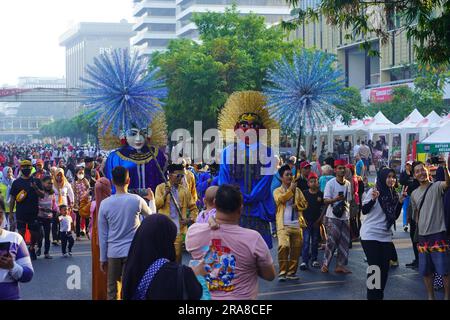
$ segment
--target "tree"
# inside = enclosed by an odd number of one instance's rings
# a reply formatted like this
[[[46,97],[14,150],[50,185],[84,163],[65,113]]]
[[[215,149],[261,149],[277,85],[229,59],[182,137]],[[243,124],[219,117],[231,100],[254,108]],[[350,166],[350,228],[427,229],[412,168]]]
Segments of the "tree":
[[[170,43],[166,52],[153,54],[150,69],[159,67],[169,89],[169,94],[165,108],[169,131],[179,128],[187,128],[192,131],[194,121],[201,119],[203,123],[203,130],[217,127],[217,116],[221,108],[230,94],[235,91],[246,90],[261,90],[267,69],[272,65],[273,61],[280,59],[284,55],[291,55],[295,48],[300,48],[299,40],[291,42],[285,41],[286,33],[281,27],[267,28],[263,17],[252,14],[241,16],[234,5],[223,13],[215,13],[211,12],[194,15],[192,20],[198,27],[201,43],[185,39],[174,40]]]
[[[416,88],[413,90],[406,86],[394,87],[391,101],[383,103],[371,103],[368,109],[369,116],[375,115],[378,111],[382,111],[389,120],[397,124],[404,120],[416,107],[420,113],[425,116],[434,110],[437,113],[441,115],[449,112],[450,110],[449,106],[445,104],[444,100],[442,99],[442,95],[437,95],[436,93],[426,94],[421,90]]]
[[[415,99],[415,94],[409,87],[405,86],[399,86],[393,88],[392,99],[391,101],[382,103],[371,103],[368,109],[369,116],[374,116],[379,110],[391,121],[396,124],[397,124],[404,120],[414,109],[416,107],[414,99]]]
[[[341,113],[344,123],[349,124],[352,119],[362,119],[368,115],[368,110],[362,101],[360,92],[357,88],[353,87],[348,87],[344,89],[345,93],[343,96],[343,102],[336,105],[336,107]]]
[[[41,136],[46,137],[61,138],[68,137],[75,141],[79,141],[82,142],[87,141],[87,136],[90,135],[94,138],[96,138],[98,134],[98,129],[97,125],[94,125],[90,119],[83,114],[81,114],[71,119],[63,119],[57,120],[40,128],[40,132]]]
[[[330,24],[348,30],[347,39],[369,39],[375,33],[385,44],[391,36],[391,31],[396,29],[400,32],[406,32],[408,38],[414,43],[418,60],[424,63],[443,63],[450,62],[450,1],[445,0],[322,0],[319,8],[303,10],[296,8],[300,0],[285,0],[295,8],[294,13],[297,17],[294,21],[282,23],[285,28],[292,29],[305,21],[317,20],[320,15],[324,16]],[[362,47],[366,49],[370,49],[370,42],[363,42]],[[378,54],[374,50],[370,50],[371,54]]]

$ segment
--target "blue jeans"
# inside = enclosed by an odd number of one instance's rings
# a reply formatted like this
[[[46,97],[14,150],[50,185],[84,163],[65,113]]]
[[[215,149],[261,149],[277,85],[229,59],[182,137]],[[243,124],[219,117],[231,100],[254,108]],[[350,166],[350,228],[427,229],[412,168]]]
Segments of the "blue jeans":
[[[308,227],[303,230],[303,239],[302,258],[302,262],[308,264],[310,259],[317,262],[318,252],[318,247],[320,236],[320,227],[314,225],[314,222],[307,222]]]
[[[407,211],[409,206],[410,198],[408,195],[404,200],[403,205],[403,226],[406,226],[408,224],[407,221]]]

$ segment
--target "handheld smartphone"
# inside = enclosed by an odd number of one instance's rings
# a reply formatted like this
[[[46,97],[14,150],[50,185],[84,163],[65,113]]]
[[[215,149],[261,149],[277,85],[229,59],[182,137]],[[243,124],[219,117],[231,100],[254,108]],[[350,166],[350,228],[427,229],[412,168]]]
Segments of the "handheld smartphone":
[[[0,245],[0,256],[9,256],[10,254],[10,249],[11,243],[9,242],[1,242]]]
[[[342,191],[341,191],[337,194],[340,196],[344,196],[344,192]]]

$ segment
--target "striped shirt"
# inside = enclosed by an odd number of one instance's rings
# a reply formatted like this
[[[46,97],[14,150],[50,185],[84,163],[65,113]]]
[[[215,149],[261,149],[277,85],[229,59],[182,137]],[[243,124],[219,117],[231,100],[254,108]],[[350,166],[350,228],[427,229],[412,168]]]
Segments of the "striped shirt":
[[[19,282],[28,282],[32,279],[34,272],[28,250],[25,242],[20,234],[13,232],[2,230],[0,237],[0,243],[9,243],[9,252],[14,259],[14,267],[10,270],[0,269],[0,300],[16,300],[20,299],[19,288]]]

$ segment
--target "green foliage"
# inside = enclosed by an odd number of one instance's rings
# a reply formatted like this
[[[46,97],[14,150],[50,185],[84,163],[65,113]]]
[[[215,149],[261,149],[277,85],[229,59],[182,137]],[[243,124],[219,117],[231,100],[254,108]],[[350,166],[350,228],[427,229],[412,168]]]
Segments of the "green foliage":
[[[320,6],[314,10],[310,8],[305,10],[298,9],[299,0],[285,0],[295,8],[292,12],[298,17],[294,21],[283,25],[287,29],[291,30],[305,21],[317,21],[319,15],[323,15],[328,23],[350,31],[352,40],[367,40],[375,33],[385,44],[392,35],[392,30],[403,28],[409,38],[414,44],[418,60],[423,63],[450,63],[450,1],[446,0],[377,0],[372,1],[350,0],[322,0]],[[370,46],[370,42],[365,42],[365,46]]]
[[[336,107],[341,113],[344,123],[348,124],[353,119],[363,119],[368,113],[367,107],[362,103],[362,100],[359,89],[352,87],[345,88],[346,93],[344,97],[344,103],[336,106]]]
[[[393,88],[393,98],[390,102],[378,103],[371,103],[368,109],[368,115],[371,116],[375,115],[378,111],[382,111],[387,118],[394,123],[397,124],[404,120],[416,107],[423,116],[427,115],[433,110],[440,115],[448,113],[450,111],[449,106],[444,103],[442,99],[428,96],[422,96],[416,92],[405,86]]]
[[[192,132],[194,120],[202,120],[204,130],[216,127],[218,114],[229,95],[235,91],[246,90],[261,90],[266,72],[275,60],[279,59],[284,55],[291,56],[294,50],[300,47],[300,41],[285,42],[286,33],[281,27],[267,28],[262,17],[252,14],[241,16],[234,5],[223,13],[215,13],[211,12],[193,15],[192,21],[198,26],[201,43],[185,39],[176,39],[170,43],[166,52],[153,54],[150,68],[159,67],[169,89],[169,96],[165,108],[169,131],[179,128],[189,128]]]
[[[44,137],[51,137],[59,139],[60,138],[68,137],[75,141],[86,141],[89,133],[93,138],[97,136],[98,129],[97,125],[92,125],[88,117],[83,114],[82,114],[70,119],[63,119],[57,120],[40,128],[40,134]]]

